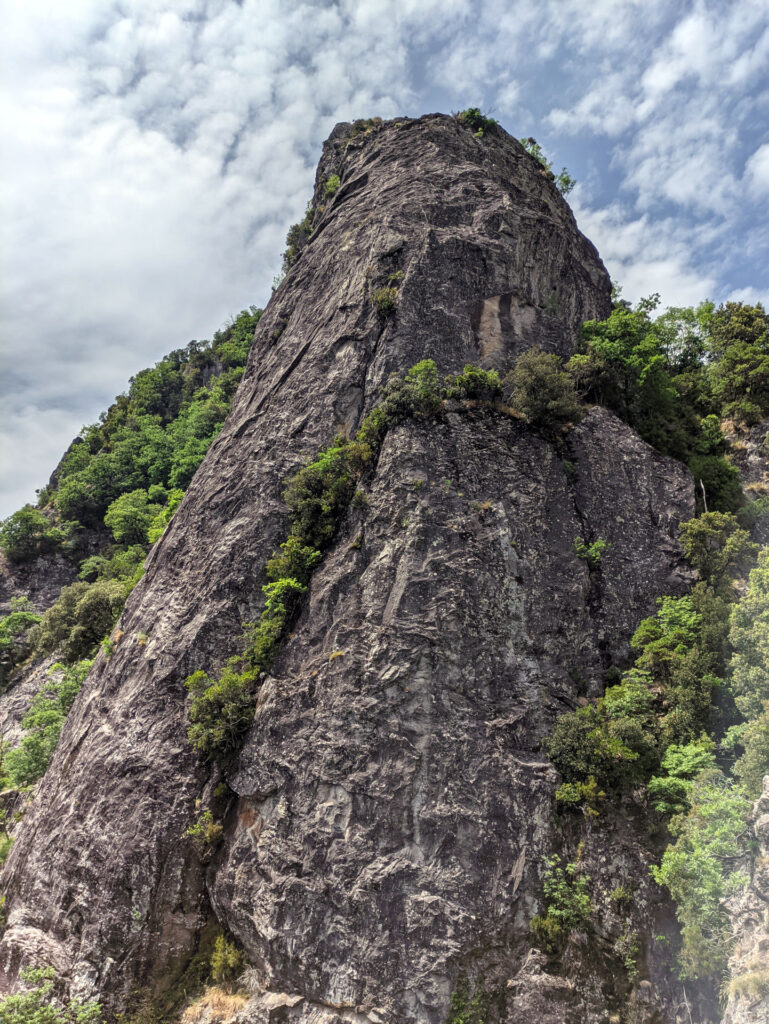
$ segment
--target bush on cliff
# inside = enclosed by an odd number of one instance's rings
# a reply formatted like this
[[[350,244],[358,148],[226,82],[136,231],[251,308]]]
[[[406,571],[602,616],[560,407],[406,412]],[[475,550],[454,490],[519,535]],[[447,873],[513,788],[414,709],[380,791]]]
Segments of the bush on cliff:
[[[3,762],[4,781],[15,788],[33,785],[43,776],[49,765],[58,741],[61,730],[74,701],[93,662],[85,660],[71,666],[54,665],[49,672],[50,680],[35,696],[21,723],[25,734],[19,746],[6,753]]]
[[[503,384],[507,400],[516,410],[522,414],[530,425],[551,439],[559,437],[566,425],[579,422],[583,413],[572,379],[564,372],[558,355],[530,348],[519,357],[513,370],[505,377]]]
[[[9,559],[14,562],[24,562],[33,560],[43,554],[61,548],[71,534],[74,524],[56,525],[39,510],[28,504],[8,517],[0,523],[0,547]]]
[[[4,1024],[102,1024],[104,1018],[99,1002],[74,999],[60,1000],[55,997],[54,989],[55,971],[51,966],[44,968],[21,968],[21,978],[27,990],[0,998],[0,1021]]]

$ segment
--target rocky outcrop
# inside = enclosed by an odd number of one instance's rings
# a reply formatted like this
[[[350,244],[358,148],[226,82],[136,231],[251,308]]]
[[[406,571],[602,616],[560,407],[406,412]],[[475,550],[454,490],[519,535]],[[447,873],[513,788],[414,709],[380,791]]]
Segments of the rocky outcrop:
[[[769,775],[763,779],[763,793],[754,805],[750,824],[756,846],[746,866],[750,877],[749,885],[741,888],[728,903],[734,941],[729,967],[728,1001],[723,1018],[723,1024],[767,1024],[769,1020]]]
[[[185,964],[211,911],[244,949],[262,988],[248,1011],[253,1020],[444,1021],[459,976],[487,985],[490,1020],[515,1019],[516,1002],[540,969],[529,957],[528,922],[539,906],[541,858],[553,845],[555,772],[539,748],[556,715],[602,688],[605,669],[627,657],[629,635],[660,593],[682,592],[687,582],[676,541],[677,523],[693,514],[692,481],[683,466],[656,454],[611,414],[597,409],[558,447],[500,411],[455,407],[434,421],[411,420],[388,433],[362,507],[350,513],[316,575],[295,629],[260,691],[254,728],[227,779],[232,795],[223,845],[206,870],[182,835],[195,815],[195,801],[217,781],[187,745],[184,677],[196,668],[214,669],[239,647],[242,624],[259,613],[264,563],[287,525],[280,487],[287,474],[335,434],[358,425],[389,375],[431,356],[444,374],[471,362],[504,369],[528,345],[571,352],[582,320],[609,313],[609,277],[557,191],[517,142],[497,129],[478,139],[454,119],[432,115],[378,126],[351,138],[349,126],[338,126],[324,150],[316,184],[314,233],[259,323],[246,374],[226,422],[127,605],[113,655],[100,654],[68,720],[56,756],[20,831],[4,874],[8,923],[0,945],[0,977],[7,990],[24,962],[52,963],[74,994],[97,993],[115,1009],[139,987],[161,988]],[[584,992],[585,1020],[597,1021],[628,996],[628,984],[600,949],[572,959],[571,973],[548,986]],[[640,895],[653,901],[643,848],[632,830],[605,877],[640,878]],[[668,983],[648,957],[650,1019],[673,1019]],[[611,542],[594,572],[573,551],[575,535]],[[372,299],[378,287],[397,287],[397,312],[383,317]],[[334,198],[323,200],[323,182],[333,172],[342,179]]]

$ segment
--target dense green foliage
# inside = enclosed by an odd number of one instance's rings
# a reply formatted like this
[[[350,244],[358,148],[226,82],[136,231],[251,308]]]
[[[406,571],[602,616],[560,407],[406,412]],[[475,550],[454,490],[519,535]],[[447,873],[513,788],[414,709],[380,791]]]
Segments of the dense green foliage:
[[[631,640],[636,662],[600,699],[560,717],[546,747],[563,779],[556,795],[561,807],[581,807],[588,816],[598,816],[606,796],[645,787],[650,807],[667,821],[672,841],[654,874],[675,899],[682,933],[681,977],[714,980],[725,967],[728,951],[728,924],[721,902],[743,880],[735,868],[744,852],[744,827],[750,799],[757,794],[763,773],[769,770],[769,678],[766,667],[769,644],[769,548],[762,551],[742,597],[734,582],[744,576],[759,551],[732,513],[710,512],[681,525],[682,546],[701,579],[688,596],[659,598],[657,614],[642,621]],[[730,748],[743,750],[732,779],[717,767],[718,737],[725,738],[719,749],[724,760]],[[737,727],[727,728],[738,711],[746,719]]]
[[[14,562],[30,561],[47,552],[57,549],[68,540],[75,524],[68,523],[58,525],[39,510],[28,504],[8,517],[0,523],[0,547],[9,559]]]
[[[504,383],[509,393],[510,404],[536,429],[551,439],[557,438],[568,424],[578,423],[583,414],[571,377],[564,373],[558,355],[530,348],[519,357],[513,370],[506,377]]]
[[[23,662],[30,652],[30,646],[27,639],[30,628],[40,622],[40,617],[35,613],[27,597],[13,597],[11,601],[11,612],[0,620],[0,687],[4,684],[14,668]]]
[[[118,579],[99,579],[92,584],[77,582],[63,589],[56,601],[43,615],[40,622],[29,631],[29,641],[37,655],[60,654],[65,662],[71,663],[87,657],[112,629],[123,607],[132,585]]]
[[[699,506],[710,511],[736,512],[742,501],[737,471],[724,457],[726,445],[719,426],[722,419],[730,419],[744,427],[769,414],[769,377],[763,378],[769,363],[769,321],[762,307],[729,302],[715,310],[712,303],[703,303],[697,308],[670,309],[653,320],[658,296],[652,296],[633,309],[619,301],[606,321],[588,321],[583,327],[581,347],[567,366],[581,397],[608,406],[638,431],[641,436],[660,451],[687,463],[695,476]]]
[[[474,994],[470,995],[468,980],[464,975],[458,981],[456,989],[452,993],[450,999],[450,1011],[447,1024],[485,1024],[487,1017],[484,994],[481,989],[477,988]]]
[[[286,246],[282,258],[282,271],[285,275],[295,263],[301,251],[309,239],[313,229],[312,225],[315,215],[315,210],[311,202],[308,202],[303,219],[289,228],[286,239]]]
[[[99,423],[84,429],[82,443],[73,445],[63,461],[56,490],[45,494],[65,519],[91,526],[99,523],[112,502],[129,492],[160,485],[164,488],[185,488],[220,428],[242,375],[253,333],[262,312],[253,307],[240,313],[231,326],[215,335],[211,343],[191,342],[186,348],[172,352],[151,369],[143,370],[133,378],[128,394],[120,396]]]
[[[543,882],[545,905],[544,913],[533,918],[530,924],[532,934],[551,952],[558,952],[573,931],[585,928],[593,911],[593,905],[590,893],[590,877],[583,872],[578,862],[570,862],[563,866],[559,855],[554,855],[546,861]]]
[[[233,991],[237,980],[245,965],[244,955],[238,948],[221,933],[216,939],[210,961],[211,977],[213,982],[228,991]]]
[[[749,802],[717,768],[709,767],[700,772],[691,784],[687,793],[688,809],[672,818],[669,827],[675,841],[665,852],[660,867],[652,869],[656,881],[666,886],[676,902],[677,914],[682,930],[682,948],[680,963],[683,977],[718,978],[725,970],[729,949],[730,928],[721,904],[724,897],[748,880],[735,869],[744,850],[741,841],[745,836]]]
[[[4,783],[17,788],[32,785],[40,779],[47,769],[57,744],[61,730],[71,707],[91,666],[92,661],[82,661],[72,666],[54,665],[48,674],[53,678],[35,696],[21,723],[25,734],[19,746],[4,754],[3,767]]]
[[[485,116],[479,108],[468,108],[455,115],[457,120],[471,130],[473,134],[476,138],[482,138],[487,131],[496,127],[498,123],[495,119]]]
[[[103,1016],[99,1003],[94,1001],[83,1002],[77,999],[66,1000],[63,1004],[54,998],[54,987],[55,973],[53,968],[23,968],[20,976],[27,987],[26,991],[0,998],[0,1024],[102,1024]]]

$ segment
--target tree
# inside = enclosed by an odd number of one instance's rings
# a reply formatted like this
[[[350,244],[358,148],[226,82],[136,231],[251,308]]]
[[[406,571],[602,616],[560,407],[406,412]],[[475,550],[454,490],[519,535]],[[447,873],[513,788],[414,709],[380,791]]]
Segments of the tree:
[[[149,502],[147,492],[141,488],[121,495],[110,504],[104,517],[105,525],[111,530],[116,541],[120,543],[131,544],[146,542],[149,529],[154,519],[161,510],[161,506]]]
[[[16,562],[31,561],[39,556],[60,546],[68,537],[68,530],[53,524],[39,509],[27,504],[0,523],[0,546],[10,560]]]
[[[714,590],[728,593],[731,589],[731,578],[745,572],[758,553],[758,545],[752,542],[748,532],[740,527],[735,515],[728,513],[710,512],[680,525],[681,542],[686,557],[703,580],[712,586]]]
[[[651,868],[657,884],[666,886],[676,903],[676,914],[681,925],[682,943],[680,962],[683,978],[718,979],[725,969],[728,955],[730,931],[728,919],[722,905],[723,899],[747,880],[737,873],[736,868],[743,850],[742,844],[750,804],[718,769],[708,768],[694,779],[688,792],[689,810],[675,817],[668,827],[677,840],[665,851],[660,866]]]
[[[769,706],[769,548],[764,547],[759,555],[757,565],[749,574],[747,592],[731,611],[729,639],[734,652],[731,662],[731,679],[737,707],[747,719],[759,718]]]
[[[529,424],[549,438],[557,438],[567,424],[579,422],[583,414],[572,380],[564,371],[557,355],[530,348],[519,357],[513,370],[506,377],[504,383],[510,404],[522,414]]]
[[[36,614],[28,598],[21,596],[11,598],[11,612],[0,620],[0,685],[4,685],[10,672],[28,656],[30,650],[27,635],[31,627],[40,622],[40,616]]]
[[[83,1002],[77,999],[66,1000],[63,1004],[54,998],[54,985],[55,973],[52,967],[44,968],[21,968],[21,980],[30,988],[26,991],[0,998],[0,1023],[5,1024],[102,1024],[103,1016],[99,1003],[94,1001]]]

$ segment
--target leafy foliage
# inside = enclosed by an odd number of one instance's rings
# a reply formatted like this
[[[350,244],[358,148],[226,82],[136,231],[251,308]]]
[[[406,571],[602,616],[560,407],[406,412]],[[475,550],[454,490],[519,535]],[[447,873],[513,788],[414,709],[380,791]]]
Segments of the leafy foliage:
[[[134,544],[141,544],[147,541],[150,528],[161,509],[160,505],[150,503],[147,491],[142,488],[123,493],[110,504],[104,517],[104,523],[110,529],[117,543]]]
[[[598,538],[594,541],[590,543],[586,543],[580,535],[574,538],[574,550],[578,558],[583,560],[587,563],[589,570],[594,571],[600,569],[601,559],[603,554],[609,545],[608,541],[602,538]]]
[[[702,579],[718,592],[730,592],[733,577],[745,572],[758,553],[758,545],[751,541],[749,533],[739,526],[737,518],[731,513],[710,512],[682,524],[680,528],[681,542],[685,555]]]
[[[67,1000],[63,1005],[54,998],[54,985],[55,973],[52,967],[45,968],[22,968],[21,978],[29,990],[17,994],[4,996],[0,1000],[0,1021],[4,1024],[102,1024],[104,1018],[99,1003],[95,1001]]]
[[[286,246],[282,259],[282,270],[285,275],[295,263],[304,247],[312,234],[315,209],[309,201],[303,219],[290,227],[286,239]]]
[[[735,869],[742,851],[740,840],[745,828],[750,804],[719,770],[711,767],[704,770],[692,781],[687,795],[689,810],[674,817],[669,826],[676,842],[666,850],[659,868],[652,868],[655,880],[668,888],[675,901],[682,932],[681,973],[682,978],[716,978],[723,973],[728,955],[729,925],[721,900],[745,881]]]
[[[240,313],[226,330],[217,333],[211,343],[192,342],[184,349],[174,351],[152,368],[142,371],[133,378],[128,394],[120,396],[98,424],[83,429],[83,443],[71,447],[60,468],[58,487],[50,497],[63,517],[90,526],[98,524],[113,501],[128,492],[160,485],[164,488],[185,488],[221,426],[242,373],[255,328],[262,312],[253,307]]]
[[[482,991],[479,987],[471,997],[468,981],[464,975],[458,981],[456,989],[452,993],[450,999],[450,1011],[447,1024],[485,1024],[486,1020],[485,998]]]
[[[468,108],[455,115],[457,120],[472,131],[473,135],[477,138],[482,138],[487,131],[496,127],[498,123],[495,119],[483,115],[479,108]]]
[[[4,684],[12,670],[26,658],[30,652],[30,646],[26,639],[30,628],[40,621],[27,597],[20,596],[11,598],[11,612],[0,620],[0,685]]]
[[[4,771],[8,783],[16,788],[32,785],[42,777],[49,765],[58,741],[61,730],[71,707],[91,666],[92,661],[82,661],[72,666],[54,665],[49,674],[52,680],[43,687],[33,699],[29,709],[22,720],[21,725],[26,734],[18,747],[4,754]],[[59,680],[52,678],[60,674]]]
[[[211,977],[215,984],[222,986],[227,991],[233,991],[236,981],[244,966],[244,955],[238,948],[221,933],[216,938],[210,962]]]
[[[210,855],[223,838],[223,826],[215,820],[210,809],[207,809],[200,814],[196,820],[184,833],[184,837],[191,840],[199,856],[205,859]]]
[[[31,561],[43,554],[61,547],[69,537],[74,524],[56,525],[39,510],[28,504],[0,522],[0,547],[9,559],[14,562]]]
[[[88,656],[101,641],[113,628],[133,584],[117,579],[99,579],[93,583],[78,582],[63,588],[55,603],[44,613],[39,623],[32,628],[28,635],[29,641],[37,654],[42,656],[60,653],[66,663],[72,663]]]
[[[559,357],[552,353],[546,353],[536,349],[529,349],[518,358],[514,368],[504,381],[510,404],[524,416],[528,423],[548,437],[557,438],[567,424],[579,422],[583,413],[571,377],[564,372]]]
[[[534,917],[530,924],[532,934],[549,952],[558,952],[573,931],[585,928],[594,910],[590,893],[590,876],[583,872],[578,862],[570,862],[563,866],[557,854],[546,860],[543,884],[545,903],[545,913]]]

